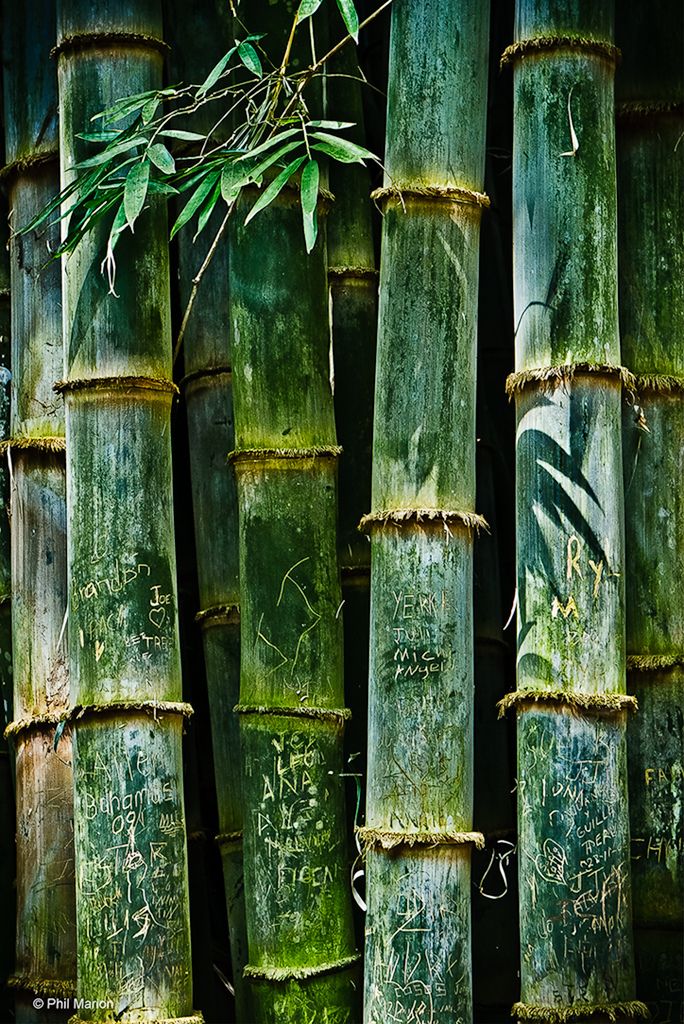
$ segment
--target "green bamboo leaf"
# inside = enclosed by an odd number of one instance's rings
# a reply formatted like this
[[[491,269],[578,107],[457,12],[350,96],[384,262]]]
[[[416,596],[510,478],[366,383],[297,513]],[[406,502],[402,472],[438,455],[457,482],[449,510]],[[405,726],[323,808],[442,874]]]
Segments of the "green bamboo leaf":
[[[161,101],[160,96],[156,95],[146,102],[141,111],[141,118],[143,125],[148,125],[153,118]]]
[[[201,97],[216,83],[224,71],[237,48],[234,46],[218,61],[197,91],[197,96]]]
[[[346,28],[348,32],[352,37],[356,43],[358,43],[359,21],[357,12],[354,5],[353,0],[336,0],[339,9]]]
[[[300,156],[289,164],[269,185],[259,197],[250,211],[245,220],[245,226],[258,213],[266,207],[279,194],[290,178],[301,166],[307,158],[306,156]]]
[[[169,196],[180,194],[178,189],[165,182],[151,179],[148,186],[148,192],[158,194]]]
[[[301,22],[314,14],[318,9],[321,6],[322,0],[302,0],[302,1],[298,10],[297,17],[298,22]]]
[[[99,119],[114,122],[142,109],[147,101],[151,98],[157,95],[157,90],[150,90],[139,94],[135,94],[123,98],[104,110],[97,113],[91,117],[91,121]]]
[[[339,130],[354,127],[356,123],[354,122],[347,122],[328,120],[312,120],[307,123],[307,128],[321,128],[333,130]]]
[[[261,78],[263,74],[261,62],[259,57],[253,46],[249,42],[244,41],[237,47],[237,52],[242,62],[256,77]]]
[[[376,159],[374,155],[367,149],[348,140],[323,132],[311,132],[311,137],[316,139],[318,143],[313,146],[340,162],[347,163],[352,163],[356,162],[363,163],[365,159]]]
[[[202,209],[198,218],[198,225],[197,230],[193,238],[193,243],[205,228],[218,201],[221,197],[221,180],[219,179],[216,183],[206,203]]]
[[[175,172],[175,162],[171,154],[163,144],[159,143],[155,143],[148,148],[147,155],[152,163],[165,174],[171,174]]]
[[[315,160],[310,159],[307,163],[302,172],[300,190],[302,209],[307,212],[313,212],[317,207],[320,174],[319,165]]]
[[[113,141],[119,137],[122,133],[123,129],[108,129],[97,132],[85,133],[76,134],[76,137],[85,141],[96,143],[108,143]]]
[[[230,204],[235,201],[242,187],[249,179],[249,172],[242,169],[237,168],[234,163],[224,165],[221,175],[221,194],[226,203]]]
[[[127,222],[132,231],[136,220],[143,208],[147,193],[150,174],[150,163],[145,160],[134,165],[129,172],[125,182],[123,202]]]
[[[249,179],[259,181],[267,169],[287,154],[300,147],[304,142],[301,138],[288,143],[273,153],[269,154],[265,159],[252,168],[249,174]]]
[[[115,157],[130,150],[130,149],[147,142],[145,136],[137,134],[128,139],[107,147],[102,152],[73,165],[73,169],[78,170],[99,166],[109,162]]]
[[[165,129],[157,133],[161,136],[186,141],[205,141],[206,136],[200,133],[183,130],[173,129]]]
[[[172,239],[176,234],[192,217],[202,204],[215,185],[220,175],[214,172],[206,175],[201,181],[197,188],[188,201],[179,215],[171,231],[170,238]]]
[[[241,155],[238,159],[244,160],[258,155],[275,145],[297,134],[301,134],[301,128],[290,129],[273,136],[258,146]]]

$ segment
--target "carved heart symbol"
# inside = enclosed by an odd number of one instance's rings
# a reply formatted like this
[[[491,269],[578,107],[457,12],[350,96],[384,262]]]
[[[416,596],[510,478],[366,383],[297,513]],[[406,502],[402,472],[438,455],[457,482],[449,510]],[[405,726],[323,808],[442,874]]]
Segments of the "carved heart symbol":
[[[161,629],[166,617],[166,611],[164,607],[156,607],[149,610],[149,619],[157,629]]]

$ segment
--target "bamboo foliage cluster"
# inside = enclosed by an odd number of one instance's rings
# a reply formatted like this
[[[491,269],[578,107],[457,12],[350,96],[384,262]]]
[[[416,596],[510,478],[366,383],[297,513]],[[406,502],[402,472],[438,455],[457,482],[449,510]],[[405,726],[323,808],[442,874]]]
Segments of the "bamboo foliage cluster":
[[[241,1024],[490,1024],[500,1021],[675,1021],[681,1005],[682,911],[682,617],[674,596],[683,577],[681,279],[683,267],[681,12],[664,2],[659,27],[644,42],[639,13],[577,0],[508,0],[491,6],[474,0],[253,0],[252,4],[155,0],[95,5],[86,0],[35,1],[3,10],[5,190],[10,211],[9,271],[0,264],[0,487],[8,488],[9,520],[0,519],[0,673],[9,757],[0,784],[3,816],[16,798],[16,843],[3,845],[0,866],[16,878],[16,956],[0,948],[19,1021],[180,1024],[229,1019]],[[516,561],[517,681],[508,684],[502,580]],[[516,475],[515,546],[505,516],[497,465]],[[512,86],[512,169],[494,107]],[[508,380],[492,357],[508,336]],[[480,226],[487,217],[498,244],[480,249]],[[1,890],[3,920],[14,912],[11,892]],[[512,265],[507,262],[510,181]],[[496,932],[516,920],[517,936]]]

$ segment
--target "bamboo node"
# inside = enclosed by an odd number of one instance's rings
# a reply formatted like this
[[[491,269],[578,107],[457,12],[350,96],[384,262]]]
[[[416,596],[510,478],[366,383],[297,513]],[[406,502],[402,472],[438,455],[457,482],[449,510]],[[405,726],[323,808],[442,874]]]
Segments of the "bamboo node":
[[[532,703],[542,703],[566,705],[574,710],[589,711],[600,713],[618,713],[624,711],[638,712],[638,702],[636,697],[619,693],[589,694],[575,691],[522,689],[508,693],[496,704],[499,711],[498,717],[502,719],[510,708]]]
[[[240,622],[240,606],[237,604],[223,604],[206,608],[197,612],[195,616],[195,622],[206,626],[218,624],[232,624]]]
[[[328,277],[337,280],[352,279],[377,281],[379,276],[378,270],[370,267],[336,266],[328,266]]]
[[[263,461],[268,459],[305,460],[320,458],[336,458],[342,454],[342,447],[335,445],[295,448],[237,448],[227,454],[227,461],[230,463]]]
[[[177,1017],[171,1018],[160,1018],[148,1019],[143,1022],[141,1020],[140,1024],[206,1024],[202,1012],[198,1011],[190,1016]],[[76,1014],[68,1018],[67,1024],[92,1024],[92,1018],[87,1021],[80,1017]]]
[[[99,389],[128,391],[133,390],[149,390],[175,394],[179,394],[179,387],[169,379],[146,376],[129,375],[131,376],[97,377],[56,381],[52,388],[55,392],[63,394],[71,391]]]
[[[57,979],[46,979],[27,974],[14,974],[7,979],[7,987],[30,991],[43,996],[67,999],[76,996],[76,982]]]
[[[462,845],[473,844],[477,850],[482,850],[485,846],[485,838],[482,833],[471,831],[464,832],[451,830],[439,831],[403,831],[378,829],[364,826],[355,828],[356,833],[364,850],[373,849],[390,850],[405,846],[412,847],[417,846],[429,848],[444,845]]]
[[[186,388],[190,384],[195,381],[214,376],[226,375],[229,376],[232,374],[232,368],[227,365],[220,365],[201,368],[187,373],[180,381],[179,386],[181,390]]]
[[[487,194],[464,187],[432,185],[428,186],[414,185],[393,185],[375,189],[369,197],[382,207],[391,199],[395,199],[403,204],[404,198],[433,199],[481,208],[490,208],[491,202]]]
[[[645,392],[664,393],[680,393],[684,392],[684,377],[667,374],[635,374],[635,390],[639,393]]]
[[[274,705],[270,706],[260,705],[236,704],[233,709],[234,713],[244,715],[258,715],[282,717],[299,717],[325,721],[331,721],[341,725],[351,718],[351,711],[347,708],[332,708],[308,706],[304,704],[293,706],[282,706]]]
[[[5,164],[0,170],[0,179],[5,181],[14,176],[30,170],[35,167],[55,162],[59,160],[59,152],[58,148],[51,148],[43,151],[29,153]]]
[[[7,453],[10,449],[25,450],[33,450],[39,452],[50,454],[58,454],[66,452],[66,441],[64,437],[56,436],[35,436],[19,435],[12,438],[0,442],[0,455]]]
[[[225,847],[236,844],[242,843],[243,839],[243,830],[238,830],[225,833],[220,833],[215,836],[215,842],[220,847]]]
[[[50,51],[50,58],[54,59],[66,52],[100,48],[110,45],[114,46],[121,45],[139,48],[148,48],[159,51],[163,56],[171,52],[170,46],[158,37],[142,33],[134,33],[122,31],[110,31],[75,34],[63,37]]]
[[[7,739],[18,735],[23,732],[30,731],[40,731],[49,730],[57,725],[63,720],[64,712],[46,712],[30,717],[14,720],[7,725],[4,731],[4,737]]]
[[[353,966],[361,960],[361,956],[358,952],[335,961],[312,966],[299,966],[285,967],[246,965],[243,971],[243,977],[258,980],[278,982],[285,982],[293,980],[303,980],[345,970]]]
[[[629,101],[616,104],[616,119],[622,123],[637,122],[650,117],[656,117],[660,115],[682,115],[684,111],[684,102],[678,101]]]
[[[61,715],[62,720],[69,721],[74,721],[94,715],[105,714],[117,712],[140,712],[151,715],[156,721],[158,715],[167,714],[177,714],[189,719],[193,714],[193,709],[190,703],[154,700],[115,700],[104,703],[83,705],[76,704]]]
[[[189,832],[187,836],[188,842],[205,842],[209,840],[209,836],[208,832],[204,829],[198,829],[191,832]]]
[[[684,665],[684,654],[662,654],[660,655],[628,655],[627,660],[627,666],[628,670],[646,671],[658,671]]]
[[[541,1021],[547,1024],[566,1024],[564,1022],[581,1021],[588,1016],[596,1016],[605,1018],[609,1021],[616,1022],[625,1018],[639,1020],[650,1020],[650,1013],[646,1004],[640,1001],[633,1000],[613,1003],[581,1004],[560,1007],[552,1006],[529,1004],[518,1002],[513,1005],[510,1015],[522,1021]]]
[[[574,50],[580,53],[590,53],[601,57],[616,65],[621,59],[621,50],[610,42],[585,37],[568,35],[557,36],[541,36],[518,41],[506,47],[500,59],[499,68],[503,70],[518,59],[533,54],[560,49],[566,49]]]
[[[588,362],[577,362],[545,367],[533,368],[512,373],[507,377],[505,389],[509,399],[522,392],[531,385],[537,384],[542,392],[551,392],[560,387],[566,389],[576,376],[585,374],[620,378],[623,387],[633,395],[637,388],[637,378],[626,367]]]
[[[374,528],[392,526],[398,529],[401,525],[414,522],[423,527],[428,523],[437,525],[442,524],[447,531],[450,524],[458,524],[477,534],[482,529],[489,533],[490,529],[485,517],[470,511],[423,508],[410,509],[406,508],[379,510],[363,516],[358,526],[359,532],[370,533]]]

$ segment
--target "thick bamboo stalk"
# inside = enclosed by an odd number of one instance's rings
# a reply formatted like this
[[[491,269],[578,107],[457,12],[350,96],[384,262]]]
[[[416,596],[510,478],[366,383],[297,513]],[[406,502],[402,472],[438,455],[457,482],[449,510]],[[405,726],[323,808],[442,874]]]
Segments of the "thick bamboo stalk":
[[[5,924],[0,935],[0,1015],[9,1019],[12,1013],[10,1006],[11,993],[6,984],[13,970],[16,927],[16,904],[14,883],[16,866],[14,831],[15,812],[14,789],[14,752],[3,733],[12,716],[13,698],[12,690],[11,571],[8,469],[4,461],[0,466],[0,699],[2,703],[0,709],[0,828],[0,913]],[[10,293],[10,265],[8,245],[7,204],[4,198],[0,206],[0,443],[10,438],[11,326]]]
[[[646,39],[638,13],[628,5],[621,9],[617,27],[624,58],[617,78],[619,271],[622,362],[637,375],[637,398],[623,409],[623,442],[625,487],[628,689],[639,701],[640,713],[628,727],[628,750],[637,980],[637,992],[649,1005],[654,1021],[681,1020],[684,904],[684,825],[682,820],[684,728],[684,614],[680,598],[684,585],[684,506],[678,483],[684,467],[684,261],[681,242],[684,231],[683,171],[684,87],[682,60],[684,17],[680,4],[661,4]]]
[[[68,729],[56,743],[56,724],[69,705],[69,681],[62,635],[66,605],[66,530],[63,402],[51,389],[62,368],[60,272],[56,264],[46,267],[51,247],[57,246],[57,231],[43,230],[13,239],[11,250],[13,374],[11,436],[7,457],[11,479],[14,720],[9,728],[16,750],[17,855],[17,935],[15,976],[18,1020],[66,1020],[68,1006],[46,1009],[42,1014],[32,1006],[33,999],[63,998],[73,994],[75,986],[75,933],[71,743]],[[35,2],[6,10],[6,65],[5,80],[7,177],[13,222],[20,227],[30,221],[58,191],[56,75],[48,56],[56,34],[52,4]]]
[[[508,381],[517,409],[518,644],[517,689],[502,705],[516,707],[518,722],[518,807],[521,958],[521,1001],[513,1007],[519,1020],[585,1020],[601,1012],[625,1020],[642,1015],[646,1008],[634,1000],[625,734],[627,713],[635,709],[625,691],[624,553],[621,465],[621,371],[617,316],[616,215],[613,86],[616,53],[612,41],[612,6],[519,0],[516,10],[516,41],[504,56],[514,63],[514,286],[517,372]]]
[[[66,395],[69,580],[69,642],[74,740],[76,880],[78,933],[78,993],[83,999],[109,1001],[109,1009],[81,1009],[81,1019],[145,1020],[202,1019],[193,1015],[181,742],[184,717],[191,712],[181,699],[171,480],[170,413],[172,398],[168,257],[165,210],[154,202],[136,224],[135,245],[128,235],[117,247],[118,271],[115,299],[100,271],[108,224],[86,237],[64,265],[65,380],[60,388]],[[63,174],[88,151],[76,137],[92,116],[123,95],[160,87],[162,69],[161,12],[156,2],[95,8],[78,0],[65,0],[60,9],[57,51],[60,98]]]
[[[355,954],[351,913],[342,770],[342,734],[347,712],[344,708],[341,603],[336,547],[336,441],[329,371],[329,336],[324,224],[312,255],[306,256],[297,195],[288,188],[246,228],[239,208],[230,260],[231,337],[234,380],[236,450],[234,454],[240,521],[241,665],[240,705],[245,813],[244,861],[249,963],[245,971],[252,980],[255,1020],[261,1022],[350,1021],[355,1019]],[[292,21],[291,4],[254,3],[250,12],[254,23],[262,26],[272,59],[280,62]],[[308,32],[299,32],[293,58],[308,60]],[[316,25],[317,47],[324,45],[320,24]]]
[[[483,3],[404,3],[393,6],[390,48],[386,161],[389,187],[376,194],[384,209],[380,289],[374,444],[372,512],[365,520],[371,535],[371,631],[366,825],[360,832],[367,849],[367,921],[364,1020],[378,1024],[390,1019],[429,1019],[455,1022],[472,1020],[470,929],[470,852],[483,838],[472,831],[473,637],[472,589],[473,531],[483,522],[475,513],[475,379],[479,230],[483,194],[489,7]]]
[[[239,699],[240,636],[237,503],[234,475],[225,458],[234,445],[231,355],[229,334],[228,245],[225,236],[206,272],[185,329],[183,348],[185,374],[183,388],[187,410],[192,492],[200,608],[196,617],[202,631],[211,716],[212,740],[219,820],[219,845],[223,867],[237,1015],[239,1021],[249,1019],[243,971],[247,958],[242,857],[242,805],[240,782],[239,724],[233,709]],[[173,4],[174,24],[171,28],[174,50],[172,58],[175,80],[201,82],[230,45],[232,26],[228,7],[214,3],[193,12],[191,25],[181,4]],[[213,216],[200,241],[195,245],[187,232],[180,233],[178,243],[181,316],[191,295],[193,281],[206,256],[223,216],[223,209]],[[209,132],[215,120],[212,109],[198,113],[193,130]]]

